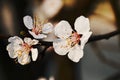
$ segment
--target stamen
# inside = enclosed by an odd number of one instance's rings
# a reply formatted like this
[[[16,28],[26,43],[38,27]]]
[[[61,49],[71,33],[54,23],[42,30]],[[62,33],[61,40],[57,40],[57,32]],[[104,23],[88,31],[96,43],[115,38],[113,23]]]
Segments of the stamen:
[[[36,27],[35,26],[32,30],[32,32],[34,32],[37,36],[40,32],[39,29]]]
[[[81,35],[76,32],[72,32],[71,36],[67,39],[68,45],[71,45],[72,48],[73,46],[80,43],[80,39]]]
[[[41,33],[42,33],[42,25],[43,25],[37,16],[34,16],[34,28],[33,26],[32,32],[33,32],[37,35]]]
[[[23,46],[23,51],[29,54],[30,51],[32,47],[26,43],[25,43],[21,46]]]

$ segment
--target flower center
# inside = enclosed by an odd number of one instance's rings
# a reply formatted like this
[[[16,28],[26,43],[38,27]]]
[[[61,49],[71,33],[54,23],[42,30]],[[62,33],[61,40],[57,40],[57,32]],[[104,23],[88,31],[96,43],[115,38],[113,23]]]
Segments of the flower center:
[[[23,50],[24,51],[27,53],[29,53],[32,47],[26,43],[24,43],[22,44]]]
[[[35,27],[33,27],[32,32],[33,32],[37,35],[43,31],[39,28]]]
[[[67,39],[68,43],[68,45],[72,45],[70,46],[72,47],[80,42],[80,39],[81,35],[76,32],[73,32],[69,38]]]
[[[71,38],[72,42],[79,43],[80,41],[80,37],[82,37],[78,34],[76,33],[78,32],[74,32],[74,34],[73,32]]]
[[[33,32],[37,35],[41,33],[42,33],[42,24],[40,19],[36,14],[34,17],[34,26],[32,30],[32,32]]]

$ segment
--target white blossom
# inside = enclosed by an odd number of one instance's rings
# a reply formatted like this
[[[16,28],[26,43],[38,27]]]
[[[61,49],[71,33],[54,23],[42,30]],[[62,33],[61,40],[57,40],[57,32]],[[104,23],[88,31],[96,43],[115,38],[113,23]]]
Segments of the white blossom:
[[[38,20],[40,20],[39,17],[35,17],[34,23],[33,24],[33,20],[31,16],[25,16],[23,19],[24,25],[29,29],[29,33],[35,38],[38,39],[42,39],[47,37],[47,33],[48,34],[53,31],[53,25],[50,23],[44,23],[40,21]],[[37,21],[36,22],[36,20],[37,20]]]
[[[6,48],[11,59],[12,58],[16,58],[21,65],[24,65],[30,62],[30,60],[31,62],[29,53],[31,52],[33,62],[34,60],[35,62],[38,56],[38,49],[37,48],[33,48],[32,46],[38,44],[38,40],[33,39],[33,40],[30,38],[25,37],[23,41],[20,37],[16,36],[13,36],[15,37],[10,37],[8,40],[8,42],[10,42],[7,46],[7,48]]]
[[[68,58],[74,62],[78,62],[83,56],[83,50],[84,46],[88,40],[92,33],[90,30],[90,28],[89,19],[84,17],[85,16],[81,16],[77,18],[74,25],[75,26],[75,30],[77,31],[73,31],[73,30],[68,22],[63,20],[58,23],[54,29],[54,32],[55,34],[59,39],[54,40],[53,45],[55,52],[60,55],[66,55],[68,52]]]

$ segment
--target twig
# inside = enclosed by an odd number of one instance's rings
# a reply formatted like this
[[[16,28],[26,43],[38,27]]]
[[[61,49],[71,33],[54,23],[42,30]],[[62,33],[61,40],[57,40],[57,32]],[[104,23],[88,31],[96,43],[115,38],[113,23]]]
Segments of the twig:
[[[91,42],[100,40],[104,39],[108,39],[116,35],[120,34],[120,31],[118,30],[105,34],[92,36],[90,37],[88,42]]]
[[[99,40],[108,39],[116,35],[120,34],[120,31],[118,30],[111,32],[106,34],[98,35],[91,36],[88,41],[88,43],[98,41]],[[52,42],[44,41],[40,40],[38,41],[42,44],[40,45],[48,46],[52,46]],[[0,39],[7,39],[11,36],[8,35],[0,35]]]
[[[88,43],[100,40],[107,39],[108,39],[116,35],[120,34],[120,31],[118,30],[105,34],[92,36],[89,38]],[[52,42],[49,42],[39,41],[43,44],[41,45],[45,45],[52,46]]]
[[[40,45],[51,46],[52,46],[52,42],[44,41],[38,41],[42,44]]]

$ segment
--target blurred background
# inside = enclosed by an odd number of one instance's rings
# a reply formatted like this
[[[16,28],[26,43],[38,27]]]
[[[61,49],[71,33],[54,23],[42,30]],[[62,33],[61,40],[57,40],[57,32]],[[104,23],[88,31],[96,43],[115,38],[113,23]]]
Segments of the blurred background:
[[[55,53],[51,47],[46,50],[46,52],[42,53],[39,54],[39,57],[36,62],[31,62],[31,63],[24,66],[21,65],[10,58],[7,51],[6,50],[6,46],[8,43],[7,39],[0,39],[0,80],[120,80],[120,36],[118,35],[117,35],[107,40],[102,40],[94,42],[88,43],[85,47],[84,52],[84,56],[79,63],[74,63],[67,58],[67,56],[60,56]],[[46,19],[54,24],[58,23],[61,20],[67,20],[74,28],[74,23],[76,18],[82,15],[87,16],[90,20],[90,26],[93,33],[93,37],[95,35],[99,35],[109,33],[120,29],[120,0],[0,0],[0,34],[3,35],[8,35],[15,36],[13,35],[21,36],[21,34],[27,33],[28,29],[24,26],[23,21],[23,17],[27,15],[31,15],[32,16],[37,13],[37,15],[42,14],[41,18]],[[44,58],[41,58],[42,54],[44,54]],[[39,8],[42,8],[42,11],[39,11]]]

